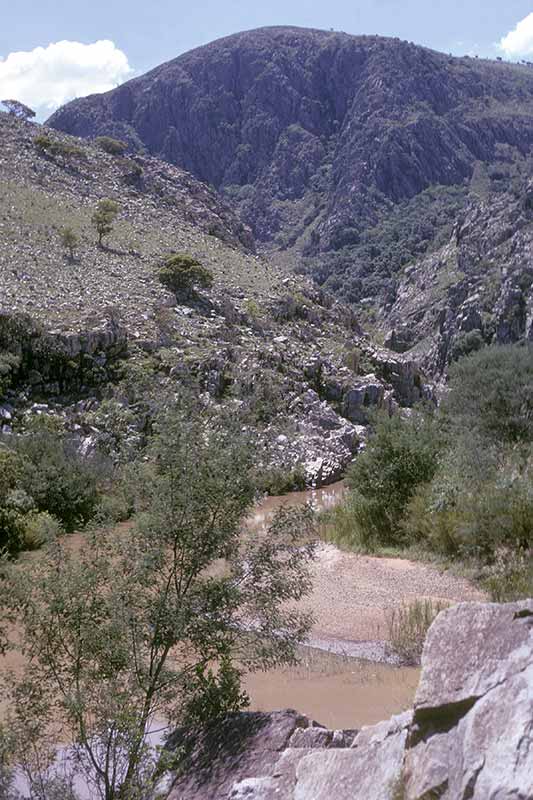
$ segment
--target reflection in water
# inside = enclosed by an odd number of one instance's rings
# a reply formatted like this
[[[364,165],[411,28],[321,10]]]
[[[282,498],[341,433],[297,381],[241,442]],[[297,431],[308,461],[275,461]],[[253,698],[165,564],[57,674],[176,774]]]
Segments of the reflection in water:
[[[272,519],[277,509],[281,507],[293,507],[308,504],[316,511],[329,510],[340,502],[346,491],[345,483],[341,481],[326,487],[279,496],[266,497],[255,508],[249,521],[250,528],[259,529],[264,529]]]
[[[291,707],[330,728],[358,728],[364,725],[374,724],[411,706],[420,671],[416,668],[396,668],[309,648],[302,648],[300,665],[293,667],[284,667],[264,673],[256,673],[246,676],[245,687],[250,696],[252,709],[268,711]]]

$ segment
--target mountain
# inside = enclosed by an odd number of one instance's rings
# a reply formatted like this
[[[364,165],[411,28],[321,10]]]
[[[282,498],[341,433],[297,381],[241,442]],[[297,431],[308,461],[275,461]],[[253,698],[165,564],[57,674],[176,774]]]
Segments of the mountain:
[[[78,136],[112,135],[185,169],[222,192],[253,231],[260,246],[276,252],[276,258],[309,270],[322,283],[351,301],[378,298],[381,304],[395,302],[398,276],[410,261],[443,245],[457,217],[476,194],[481,177],[495,192],[526,173],[533,136],[533,66],[466,57],[457,58],[395,39],[307,29],[274,27],[240,33],[191,51],[107,93],[73,101],[52,115],[48,125]]]

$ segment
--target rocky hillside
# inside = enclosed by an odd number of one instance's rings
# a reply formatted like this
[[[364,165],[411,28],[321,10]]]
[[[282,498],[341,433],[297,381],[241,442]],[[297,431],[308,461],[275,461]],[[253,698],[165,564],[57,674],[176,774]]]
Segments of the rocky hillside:
[[[395,299],[396,275],[413,258],[430,250],[449,233],[457,213],[485,183],[497,191],[525,170],[533,141],[533,70],[530,66],[448,56],[403,41],[297,28],[267,28],[233,35],[183,55],[108,93],[74,101],[55,113],[48,123],[55,128],[86,137],[109,133],[181,167],[225,193],[262,244],[283,251],[290,263],[306,263],[320,281],[352,300],[377,296],[389,303]]]
[[[212,190],[182,170],[152,158],[111,156],[96,145],[2,115],[0,119],[0,225],[3,246],[0,255],[0,427],[7,431],[24,424],[27,414],[52,413],[79,435],[86,451],[102,444],[113,451],[119,442],[139,447],[153,411],[181,387],[190,385],[208,401],[249,411],[253,435],[258,437],[258,468],[281,468],[290,479],[287,486],[326,483],[338,478],[362,442],[370,407],[409,405],[424,393],[422,376],[409,357],[372,346],[351,311],[301,277],[291,275],[254,254],[251,234]],[[157,276],[165,256],[176,251],[194,256],[213,276],[213,286],[188,297],[179,297],[162,286]],[[100,248],[91,216],[102,197],[116,200],[120,211],[111,233]],[[72,257],[62,243],[62,233],[68,226],[79,238]]]
[[[423,653],[422,672],[413,710],[363,730],[329,731],[294,711],[232,715],[203,733],[177,732],[167,743],[170,750],[180,747],[187,754],[183,772],[164,775],[158,788],[170,800],[246,800],[432,800],[487,800],[491,798],[533,798],[533,749],[531,721],[533,717],[533,600],[512,604],[461,604],[441,613],[430,630]]]
[[[533,185],[529,184],[522,192],[491,194],[471,205],[457,220],[448,242],[433,253],[408,266],[399,280],[396,298],[391,307],[381,309],[378,319],[386,344],[399,352],[407,352],[434,375],[442,375],[450,361],[490,343],[507,343],[533,339]]]

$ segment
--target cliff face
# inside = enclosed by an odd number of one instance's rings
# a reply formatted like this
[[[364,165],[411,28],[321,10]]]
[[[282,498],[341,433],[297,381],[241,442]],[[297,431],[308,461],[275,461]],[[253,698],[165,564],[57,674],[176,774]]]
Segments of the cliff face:
[[[493,163],[525,158],[533,141],[533,69],[527,66],[452,57],[397,40],[294,28],[267,28],[234,35],[185,54],[108,93],[74,101],[52,115],[49,125],[81,137],[105,133],[120,137],[192,172],[197,177],[228,193],[259,240],[279,248],[293,247],[309,256],[355,248],[356,259],[372,262],[376,255],[360,249],[368,230],[397,204],[408,201],[430,186],[461,186],[471,179],[477,162]],[[318,270],[321,278],[347,269],[342,260],[334,259],[330,267]],[[432,229],[415,236],[422,249],[436,231]],[[403,258],[408,258],[417,247],[407,246]]]

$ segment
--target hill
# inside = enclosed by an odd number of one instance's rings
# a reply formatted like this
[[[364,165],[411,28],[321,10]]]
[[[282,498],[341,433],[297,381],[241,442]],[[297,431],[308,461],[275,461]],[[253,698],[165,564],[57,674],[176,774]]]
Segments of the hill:
[[[351,301],[378,297],[381,303],[394,303],[398,276],[407,263],[444,243],[457,216],[484,185],[496,192],[528,171],[528,160],[533,139],[533,67],[451,56],[398,40],[296,28],[266,28],[233,35],[183,55],[107,93],[74,101],[52,115],[49,125],[79,136],[113,135],[185,169],[226,195],[262,246],[276,252],[276,258],[311,271],[316,278]]]
[[[206,402],[249,412],[251,436],[258,436],[258,468],[278,468],[277,489],[331,481],[339,476],[358,448],[369,405],[409,404],[420,395],[421,377],[409,358],[374,348],[360,327],[352,311],[312,285],[306,278],[292,275],[253,253],[253,237],[215,192],[184,171],[150,157],[109,155],[100,146],[0,114],[0,226],[3,244],[0,260],[0,429],[24,428],[29,414],[53,414],[84,439],[83,447],[114,447],[119,439],[139,446],[154,414],[182,387],[192,387]],[[213,276],[213,286],[185,295],[168,291],[159,280],[160,267],[171,252],[184,252],[198,260]],[[100,248],[92,218],[98,202],[103,198],[116,201],[119,212],[111,234]],[[64,228],[73,230],[78,239],[73,259],[62,243]]]

